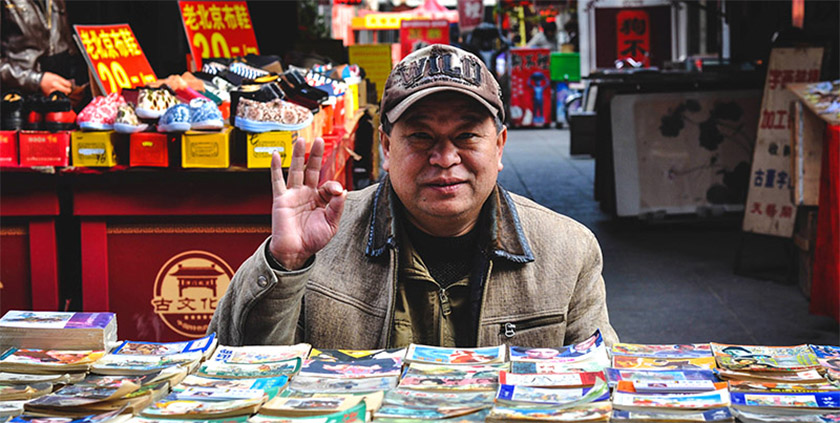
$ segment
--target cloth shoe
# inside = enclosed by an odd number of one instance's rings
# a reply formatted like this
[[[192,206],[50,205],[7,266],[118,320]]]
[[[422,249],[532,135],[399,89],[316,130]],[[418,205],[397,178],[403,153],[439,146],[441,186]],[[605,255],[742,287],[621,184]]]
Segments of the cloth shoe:
[[[260,102],[244,98],[240,98],[234,125],[245,132],[259,133],[273,131],[293,131],[302,129],[310,125],[313,119],[313,115],[310,110],[292,103],[279,99],[275,99],[268,102]]]
[[[0,122],[0,127],[3,130],[17,130],[21,129],[23,122],[23,106],[24,100],[22,95],[16,91],[12,91],[5,94],[2,99],[2,108],[0,108],[0,112],[2,115],[2,122]]]
[[[54,131],[71,130],[75,128],[76,114],[72,109],[71,100],[63,93],[58,91],[54,91],[46,98],[43,104],[43,111],[45,115],[43,126],[45,130]]]
[[[159,121],[157,127],[157,132],[185,132],[191,128],[191,110],[189,106],[185,104],[180,103],[171,107],[164,112]]]
[[[40,94],[32,94],[27,96],[23,104],[22,113],[23,120],[22,129],[27,130],[43,130],[43,104],[45,100],[44,96]]]
[[[128,104],[123,104],[118,107],[117,114],[114,125],[115,130],[120,133],[131,133],[142,132],[148,128],[148,124],[140,122],[133,108]]]
[[[203,98],[197,98],[190,101],[189,107],[190,111],[190,128],[194,130],[218,130],[223,128],[224,124],[221,111],[213,102]]]
[[[124,98],[120,95],[116,93],[112,93],[107,96],[99,96],[93,99],[77,116],[77,123],[80,128],[84,130],[112,130],[113,128],[119,106],[125,104]]]
[[[161,117],[166,110],[179,103],[174,94],[166,86],[155,89],[147,88],[141,89],[138,95],[137,107],[135,111],[138,117],[144,119],[157,119]]]

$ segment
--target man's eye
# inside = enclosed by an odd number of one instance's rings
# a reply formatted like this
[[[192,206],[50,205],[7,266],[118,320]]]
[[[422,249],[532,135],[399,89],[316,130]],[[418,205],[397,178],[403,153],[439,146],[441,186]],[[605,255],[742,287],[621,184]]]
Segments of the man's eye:
[[[456,139],[461,140],[469,140],[478,137],[478,134],[472,133],[467,133],[462,133],[458,135]]]
[[[422,132],[416,132],[418,133],[413,133],[408,136],[412,138],[423,140],[432,139],[432,137],[430,134]]]

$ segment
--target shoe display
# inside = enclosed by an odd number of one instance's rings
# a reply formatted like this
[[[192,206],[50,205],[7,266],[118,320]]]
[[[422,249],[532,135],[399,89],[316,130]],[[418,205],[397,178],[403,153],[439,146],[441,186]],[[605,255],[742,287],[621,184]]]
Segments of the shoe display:
[[[197,98],[190,101],[189,107],[190,113],[190,128],[194,130],[218,130],[223,128],[224,124],[221,111],[213,102],[203,98]]]
[[[78,126],[84,130],[112,130],[116,119],[118,107],[126,103],[123,97],[116,93],[112,93],[107,96],[99,96],[95,98],[78,114],[77,121]]]
[[[22,111],[23,122],[22,125],[22,129],[27,130],[43,130],[43,110],[44,96],[39,94],[33,94],[28,96],[27,96],[23,104]]]
[[[142,132],[148,128],[148,124],[140,122],[133,108],[128,104],[121,104],[118,108],[114,124],[114,129],[120,133],[131,133]]]
[[[157,132],[185,132],[191,128],[191,111],[190,106],[180,103],[171,107],[164,112],[159,121],[157,127]]]
[[[235,125],[239,101],[244,98],[260,102],[268,102],[275,99],[281,99],[285,98],[285,94],[281,88],[275,83],[245,85],[230,93],[232,123]]]
[[[76,117],[76,113],[72,110],[72,106],[69,98],[64,93],[57,91],[53,91],[45,100],[42,107],[45,114],[43,128],[49,131],[54,131],[71,130],[75,128]]]
[[[17,130],[21,129],[23,122],[23,105],[24,101],[22,96],[19,92],[13,91],[4,95],[2,101],[2,108],[0,108],[0,113],[2,113],[2,122],[0,122],[0,129],[5,130]]]
[[[310,125],[313,119],[311,111],[301,106],[279,99],[275,99],[268,102],[260,102],[241,97],[236,112],[235,126],[247,132],[258,133],[272,131],[293,131],[302,129]]]
[[[165,86],[156,89],[148,88],[141,89],[138,95],[137,106],[135,110],[138,117],[144,119],[158,119],[171,107],[179,103],[174,94]]]

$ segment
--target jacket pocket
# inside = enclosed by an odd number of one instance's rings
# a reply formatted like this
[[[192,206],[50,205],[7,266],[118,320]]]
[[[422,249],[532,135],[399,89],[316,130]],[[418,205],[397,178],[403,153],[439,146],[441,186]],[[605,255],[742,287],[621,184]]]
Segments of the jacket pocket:
[[[516,321],[499,323],[499,343],[518,346],[529,347],[558,347],[563,345],[565,334],[565,314],[555,314]]]

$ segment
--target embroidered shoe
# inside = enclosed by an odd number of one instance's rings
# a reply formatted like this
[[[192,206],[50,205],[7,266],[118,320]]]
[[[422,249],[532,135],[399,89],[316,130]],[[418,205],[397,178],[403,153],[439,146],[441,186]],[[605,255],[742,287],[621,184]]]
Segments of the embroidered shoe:
[[[184,132],[190,129],[191,123],[190,113],[191,109],[188,105],[179,103],[171,107],[164,112],[159,121],[157,127],[157,132]]]
[[[161,117],[166,110],[179,103],[176,97],[166,86],[157,89],[147,88],[141,89],[138,95],[137,106],[135,111],[138,117],[144,119],[156,119]]]
[[[123,104],[118,107],[117,114],[114,125],[115,130],[120,133],[131,133],[142,132],[148,128],[148,124],[140,122],[133,108],[128,104]]]
[[[107,96],[100,96],[93,99],[77,116],[77,125],[84,130],[112,130],[117,114],[117,110],[119,106],[126,103],[122,96],[116,93],[112,93]]]
[[[223,128],[224,124],[221,111],[213,102],[203,98],[196,98],[191,100],[189,105],[190,113],[190,121],[191,129],[196,130],[204,129],[205,130],[218,130]]]
[[[259,102],[245,98],[241,98],[238,105],[235,126],[247,132],[258,133],[272,131],[293,131],[302,129],[310,125],[313,119],[313,115],[310,110],[292,103],[279,99],[275,99],[268,102]]]

